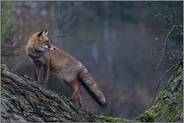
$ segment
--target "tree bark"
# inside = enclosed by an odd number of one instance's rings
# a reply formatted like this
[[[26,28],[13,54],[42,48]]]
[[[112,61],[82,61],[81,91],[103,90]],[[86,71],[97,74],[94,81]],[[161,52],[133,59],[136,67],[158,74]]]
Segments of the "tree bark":
[[[12,70],[5,65],[3,63],[1,66],[1,105],[1,121],[4,122],[14,121],[21,122],[29,121],[30,122],[65,122],[113,122],[117,121],[120,122],[131,121],[121,118],[114,118],[112,117],[95,115],[83,110],[64,96],[48,89],[41,85],[35,82],[29,77],[23,74],[18,73]]]
[[[9,121],[26,122],[24,121],[35,122],[37,121],[42,122],[74,122],[130,122],[132,121],[127,119],[121,118],[116,118],[105,116],[101,116],[93,114],[84,110],[83,110],[64,96],[48,89],[41,85],[36,83],[29,77],[23,74],[18,73],[10,69],[6,65],[2,64],[1,67],[1,122]],[[183,64],[179,64],[175,66],[173,74],[167,83],[165,87],[158,95],[152,107],[148,109],[142,114],[137,117],[135,121],[148,122],[146,121],[152,122],[157,121],[157,122],[161,121],[166,122],[175,122],[177,121],[182,122],[183,120],[183,74]]]
[[[137,120],[146,122],[150,121],[159,122],[183,122],[183,62],[179,63],[174,67],[174,72],[170,79],[168,81],[166,85],[161,92],[157,96],[153,106],[145,111],[145,112],[138,117],[137,116]]]

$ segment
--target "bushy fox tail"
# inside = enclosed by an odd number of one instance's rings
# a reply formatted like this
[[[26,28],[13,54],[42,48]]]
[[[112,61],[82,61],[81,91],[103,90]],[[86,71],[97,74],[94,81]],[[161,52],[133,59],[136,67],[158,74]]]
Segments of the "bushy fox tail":
[[[81,83],[92,97],[93,98],[94,98],[97,103],[101,106],[103,107],[106,106],[106,101],[105,97],[100,90],[95,82],[91,76],[88,72],[86,68],[84,66],[79,75],[79,80]]]

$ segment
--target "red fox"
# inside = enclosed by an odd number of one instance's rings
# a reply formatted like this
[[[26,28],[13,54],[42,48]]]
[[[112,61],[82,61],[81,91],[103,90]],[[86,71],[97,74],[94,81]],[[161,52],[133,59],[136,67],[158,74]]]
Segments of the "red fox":
[[[30,37],[27,44],[25,49],[26,51],[26,52],[31,59],[34,63],[36,67],[35,76],[35,78],[39,83],[40,81],[41,67],[43,64],[44,68],[44,82],[43,82],[44,84],[48,81],[50,68],[50,60],[46,60],[49,58],[47,58],[48,56],[46,51],[50,51],[55,50],[51,45],[49,39],[47,37],[48,31],[46,30],[47,31],[43,31],[35,34]],[[46,52],[43,52],[44,51]]]
[[[40,74],[42,64],[43,65],[45,69],[44,70],[44,85],[48,80],[49,74],[49,70],[55,73],[60,79],[60,80],[65,82],[66,84],[70,86],[73,92],[72,93],[71,99],[74,100],[77,96],[80,105],[83,109],[84,107],[82,97],[80,93],[79,88],[78,82],[80,82],[85,88],[89,93],[96,101],[100,106],[106,106],[106,101],[105,97],[95,82],[92,77],[88,72],[88,71],[84,66],[84,65],[74,58],[65,52],[61,50],[55,46],[51,44],[47,36],[48,32],[49,31],[41,31],[43,32],[38,32],[32,35],[29,39],[25,49],[28,55],[33,61],[35,63],[36,69],[36,79],[39,83],[40,79]]]

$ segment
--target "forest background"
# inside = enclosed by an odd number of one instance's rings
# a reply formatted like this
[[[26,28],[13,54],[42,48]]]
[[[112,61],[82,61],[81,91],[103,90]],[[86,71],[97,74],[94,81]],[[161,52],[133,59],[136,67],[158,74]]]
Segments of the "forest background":
[[[159,16],[149,2],[127,2],[123,1],[115,2],[87,2],[83,1],[79,2],[64,2],[60,1],[54,2],[5,2],[1,2],[1,63],[5,63],[10,67],[17,71],[25,74],[34,78],[34,66],[30,61],[24,49],[28,39],[33,33],[47,29],[49,30],[48,36],[51,41],[51,43],[68,53],[84,64],[106,97],[108,103],[106,108],[101,108],[88,94],[83,87],[80,87],[86,109],[93,113],[131,119],[135,118],[139,114],[143,113],[152,99],[160,78],[170,66],[179,61],[175,60],[171,60],[168,58],[179,58],[178,54],[183,46],[183,40],[174,35],[174,29],[171,37],[170,35],[168,38],[163,61],[168,63],[166,64],[161,63],[157,68],[158,63],[163,51],[163,42],[166,40],[168,32],[170,31],[169,24]],[[162,15],[170,17],[175,19],[174,22],[179,25],[183,25],[183,2],[163,1],[165,2],[152,2]],[[52,72],[48,82],[48,88],[54,90],[67,96],[71,96],[71,90],[65,83],[60,81]],[[158,91],[162,89],[171,74],[169,72],[162,81]]]

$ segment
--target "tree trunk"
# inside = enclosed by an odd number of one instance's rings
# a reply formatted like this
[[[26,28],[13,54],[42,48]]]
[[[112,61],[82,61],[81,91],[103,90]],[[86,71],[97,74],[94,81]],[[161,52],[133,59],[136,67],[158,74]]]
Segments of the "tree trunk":
[[[121,118],[113,118],[111,117],[94,115],[80,108],[64,96],[48,89],[43,86],[38,84],[32,80],[32,79],[25,75],[16,72],[7,67],[6,65],[2,64],[1,67],[1,97],[2,95],[1,102],[1,115],[2,117],[1,122],[10,121],[26,122],[24,121],[35,122],[37,121],[42,122],[57,122],[107,122],[114,121],[112,122],[119,121],[117,122],[131,121]]]
[[[140,115],[137,119],[138,120],[146,122],[148,121],[163,122],[182,122],[183,120],[183,62],[180,63],[182,64],[177,64],[174,68],[174,73],[168,81],[166,85],[162,91],[157,96],[153,106],[145,111],[144,113]]]
[[[49,121],[50,122],[56,122],[54,121],[61,122],[130,122],[131,120],[120,118],[114,118],[112,117],[95,115],[83,110],[74,103],[69,100],[64,96],[48,89],[41,85],[36,83],[32,79],[25,75],[16,72],[7,67],[6,65],[2,64],[1,67],[1,118],[1,122],[10,121],[14,121],[23,122],[27,121],[32,122],[36,121],[43,122]],[[156,100],[153,106],[147,110],[142,114],[136,118],[136,121],[157,121],[157,122],[161,121],[165,122],[167,121],[171,122],[180,121],[184,121],[182,116],[183,112],[183,73],[182,75],[183,68],[182,64],[178,64],[175,68],[174,74],[167,83],[165,87],[159,94],[156,98]]]

